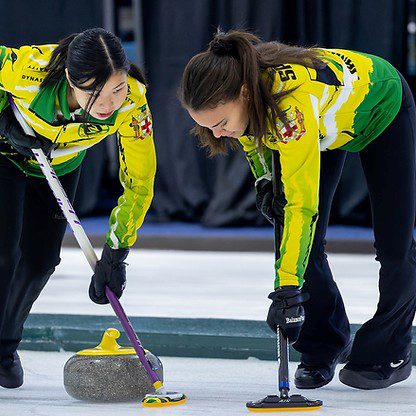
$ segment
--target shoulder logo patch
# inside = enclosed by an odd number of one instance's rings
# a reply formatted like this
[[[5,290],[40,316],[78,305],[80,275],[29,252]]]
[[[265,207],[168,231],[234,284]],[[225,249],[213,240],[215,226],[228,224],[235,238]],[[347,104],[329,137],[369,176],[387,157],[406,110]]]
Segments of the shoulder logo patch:
[[[147,137],[152,135],[153,131],[152,124],[152,120],[150,111],[146,104],[140,108],[141,112],[139,114],[130,116],[132,120],[129,125],[134,131],[134,138],[143,140]]]
[[[280,142],[286,144],[290,141],[299,141],[306,132],[304,121],[304,116],[302,112],[296,106],[294,110],[289,107],[289,109],[285,111],[285,113],[287,120],[286,124],[279,120],[275,123],[278,129],[278,138],[271,136],[268,139],[269,142]]]

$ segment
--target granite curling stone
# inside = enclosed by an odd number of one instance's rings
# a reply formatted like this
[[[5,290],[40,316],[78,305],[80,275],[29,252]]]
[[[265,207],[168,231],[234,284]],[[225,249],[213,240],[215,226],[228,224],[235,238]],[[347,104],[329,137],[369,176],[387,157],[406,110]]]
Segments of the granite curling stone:
[[[88,401],[105,402],[140,401],[144,396],[156,392],[146,371],[133,348],[122,347],[116,342],[121,333],[116,329],[110,328],[105,331],[101,342],[97,347],[80,351],[71,357],[64,366],[63,375],[64,386],[67,393],[75,399]],[[156,372],[163,383],[163,366],[158,357],[146,350],[146,356],[151,366]]]

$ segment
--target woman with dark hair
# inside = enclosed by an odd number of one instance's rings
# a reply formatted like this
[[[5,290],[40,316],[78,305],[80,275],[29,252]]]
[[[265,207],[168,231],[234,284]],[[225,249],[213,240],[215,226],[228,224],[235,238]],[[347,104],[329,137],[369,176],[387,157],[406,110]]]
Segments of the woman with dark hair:
[[[88,293],[93,302],[101,304],[108,303],[104,290],[107,284],[119,298],[124,290],[126,279],[125,260],[152,200],[156,162],[150,110],[147,106],[145,80],[140,70],[128,61],[120,41],[114,34],[96,27],[67,37],[57,45],[24,46],[18,49],[0,46],[0,280],[2,288],[0,294],[0,385],[9,388],[19,387],[23,382],[23,370],[16,350],[22,338],[23,325],[33,304],[60,261],[60,249],[66,226],[66,221],[30,149],[40,148],[52,158],[52,164],[70,199],[74,198],[82,161],[87,149],[112,134],[116,134],[120,163],[120,179],[124,191],[110,217],[109,228],[101,259],[97,264]],[[14,116],[8,100],[13,100],[25,120],[35,131],[36,137],[26,135]]]
[[[243,148],[256,180],[257,206],[267,219],[280,221],[283,229],[279,260],[275,264],[276,275],[267,322],[275,332],[278,325],[301,354],[301,362],[295,374],[295,383],[298,388],[318,388],[332,381],[337,363],[348,361],[340,373],[340,381],[350,386],[363,389],[383,388],[408,378],[411,372],[412,323],[416,305],[416,261],[413,231],[415,212],[415,106],[409,87],[401,75],[386,61],[376,56],[345,50],[295,47],[275,42],[265,43],[250,33],[233,31],[228,33],[217,33],[206,51],[194,56],[185,67],[179,95],[183,105],[197,124],[193,130],[211,155],[226,152],[227,148]],[[377,259],[381,264],[379,280],[380,298],[375,315],[360,328],[351,347],[349,324],[342,299],[332,275],[325,253],[325,236],[332,199],[348,152],[359,152],[368,185],[372,208]],[[278,153],[281,169],[278,173],[283,189],[277,198],[273,197],[271,178],[272,150]]]

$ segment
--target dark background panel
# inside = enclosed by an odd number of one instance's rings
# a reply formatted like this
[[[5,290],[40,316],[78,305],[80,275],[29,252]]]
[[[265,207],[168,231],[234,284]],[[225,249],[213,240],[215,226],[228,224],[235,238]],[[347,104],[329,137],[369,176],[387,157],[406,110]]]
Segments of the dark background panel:
[[[103,26],[103,0],[61,0],[57,1],[39,0],[34,1],[20,0],[8,1],[10,0],[0,0],[0,44],[11,46],[19,46],[25,44],[48,43],[56,42],[60,39],[71,33],[78,32],[91,27]]]
[[[407,1],[386,0],[349,1],[320,0],[274,1],[266,0],[224,0],[206,1],[154,0],[142,3],[144,17],[145,65],[150,82],[149,99],[155,122],[155,135],[159,164],[153,210],[154,218],[159,221],[172,220],[199,221],[208,226],[233,226],[266,224],[256,211],[252,175],[241,152],[208,160],[188,132],[193,123],[175,97],[183,70],[188,60],[195,54],[205,49],[217,27],[226,30],[240,28],[251,30],[265,40],[275,40],[305,46],[321,46],[353,49],[377,54],[388,59],[405,74]],[[332,221],[351,224],[370,225],[370,211],[365,184],[357,155],[350,155],[334,202]]]
[[[255,208],[254,180],[242,152],[236,152],[224,157],[209,159],[197,145],[197,140],[188,133],[194,123],[177,101],[177,91],[184,67],[191,57],[206,48],[213,34],[218,27],[225,31],[236,28],[251,30],[265,40],[277,40],[292,44],[352,49],[379,55],[391,61],[406,77],[414,88],[416,75],[416,36],[408,34],[407,25],[416,12],[415,0],[194,0],[107,0],[35,1],[0,1],[0,44],[12,46],[57,41],[68,34],[92,27],[106,25],[120,37],[134,60],[144,67],[149,84],[148,97],[154,119],[158,164],[154,201],[149,216],[152,221],[163,222],[176,220],[201,223],[207,226],[249,226],[266,224]],[[90,150],[85,159],[75,206],[80,215],[108,214],[121,191],[117,175],[117,159],[113,137]],[[370,211],[365,182],[357,155],[350,154],[334,200],[331,223],[371,225]],[[140,45],[132,45],[133,40],[140,41]]]

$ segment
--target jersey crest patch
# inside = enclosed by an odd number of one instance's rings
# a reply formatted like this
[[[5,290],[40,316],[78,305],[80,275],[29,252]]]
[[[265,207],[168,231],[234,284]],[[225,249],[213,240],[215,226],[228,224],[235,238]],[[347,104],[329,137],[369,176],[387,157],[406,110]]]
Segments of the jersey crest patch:
[[[267,141],[274,142],[280,142],[286,144],[290,141],[299,141],[306,132],[304,121],[304,116],[302,112],[295,106],[294,110],[289,107],[289,109],[285,111],[285,113],[287,120],[286,124],[279,120],[275,123],[278,129],[278,138],[273,137],[269,137]]]
[[[146,104],[140,108],[141,112],[136,115],[132,115],[132,122],[128,125],[133,128],[134,132],[134,138],[143,140],[147,137],[152,135],[153,131],[152,124],[152,120],[150,111]]]

